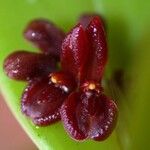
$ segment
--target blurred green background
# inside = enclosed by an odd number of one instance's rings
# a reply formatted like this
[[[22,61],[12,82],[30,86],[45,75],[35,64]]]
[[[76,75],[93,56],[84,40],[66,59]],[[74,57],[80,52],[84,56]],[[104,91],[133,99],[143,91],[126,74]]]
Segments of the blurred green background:
[[[97,150],[142,150],[149,150],[150,146],[149,142],[150,138],[150,120],[149,115],[150,97],[149,93],[150,89],[150,16],[150,1],[148,0],[143,1],[139,0],[59,0],[52,1],[50,0],[6,0],[4,1],[0,0],[0,87],[2,94],[3,94],[8,105],[19,122],[27,133],[35,143],[39,149],[44,150],[68,150],[66,149],[79,150],[83,149],[90,150],[92,149]],[[17,49],[25,49],[33,51],[37,51],[37,49],[33,47],[23,39],[22,32],[26,24],[32,19],[42,17],[49,19],[66,31],[68,31],[75,23],[79,15],[85,12],[98,12],[103,16],[106,22],[107,33],[109,48],[109,61],[107,67],[105,76],[106,80],[110,80],[115,70],[120,69],[124,71],[126,86],[126,92],[122,92],[112,81],[109,85],[105,84],[108,91],[118,103],[120,112],[118,124],[116,129],[110,138],[103,142],[98,142],[88,141],[80,143],[74,141],[69,138],[64,131],[62,125],[58,123],[52,126],[41,128],[36,127],[26,118],[20,113],[20,95],[25,86],[24,83],[13,81],[9,79],[4,75],[2,66],[4,58],[10,53]]]

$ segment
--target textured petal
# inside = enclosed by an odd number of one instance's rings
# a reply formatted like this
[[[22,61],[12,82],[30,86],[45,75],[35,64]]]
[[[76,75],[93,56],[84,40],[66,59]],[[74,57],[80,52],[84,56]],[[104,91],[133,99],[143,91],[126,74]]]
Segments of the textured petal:
[[[83,114],[87,112],[84,112],[80,111],[82,112],[77,111],[80,103],[80,94],[76,92],[75,92],[71,94],[63,104],[60,111],[61,117],[64,127],[67,132],[73,139],[78,140],[83,140],[87,138],[88,134],[87,135],[87,130],[88,126],[85,125],[87,121],[86,116],[86,115],[80,115],[79,117],[79,114]],[[83,116],[83,118],[81,117]]]
[[[87,35],[88,39],[88,41],[90,44],[90,51],[89,60],[87,64],[88,68],[87,76],[87,80],[91,80],[100,81],[102,77],[104,70],[105,65],[107,61],[107,47],[105,34],[104,27],[102,21],[98,18],[100,17],[94,17],[88,26],[86,30]]]
[[[77,26],[73,28],[73,29],[66,37],[62,44],[61,62],[62,68],[63,70],[72,74],[79,81],[83,79],[85,71],[85,67],[84,67],[86,62],[88,58],[88,44],[85,32],[80,24],[77,25]]]
[[[73,74],[77,79],[80,83],[82,83],[87,80],[93,80],[97,82],[101,80],[104,70],[105,65],[107,61],[107,47],[105,33],[103,23],[100,17],[87,16],[83,16],[82,21],[83,26],[80,24],[75,27],[67,36],[63,42],[62,46],[61,61],[62,67],[64,70],[69,72]]]
[[[46,76],[52,71],[56,71],[56,65],[57,61],[51,56],[43,54],[39,54],[31,52],[21,51],[17,51],[11,54],[5,59],[4,64],[4,70],[9,77],[13,79],[22,80],[27,80],[33,78],[39,77]]]
[[[24,32],[24,35],[26,39],[30,41],[37,46],[45,53],[47,53],[58,57],[59,59],[60,53],[61,45],[65,35],[64,32],[63,32],[52,23],[46,20],[42,19],[36,19],[38,20],[33,20],[33,21],[29,23]]]
[[[50,83],[48,78],[44,78],[44,79],[35,80],[30,82],[24,92],[22,98],[21,104],[21,108],[23,113],[31,118],[35,124],[40,125],[47,125],[56,121],[60,119],[59,110],[59,109],[67,95],[68,94],[58,87],[55,86],[55,84]]]
[[[118,110],[116,104],[109,98],[104,95],[100,95],[97,99],[97,101],[102,105],[100,106],[104,109],[100,112],[96,112],[98,113],[96,115],[91,117],[91,126],[89,134],[89,137],[97,141],[101,141],[106,139],[111,134],[115,127],[117,122]],[[96,104],[95,107],[98,107]]]
[[[88,90],[90,91],[82,92],[75,92],[71,94],[68,98],[63,104],[60,111],[61,116],[64,126],[64,127],[71,137],[76,140],[83,140],[87,138],[91,138],[98,141],[101,141],[105,139],[111,134],[113,130],[116,125],[117,117],[118,112],[117,107],[113,101],[108,98],[104,95],[97,92],[93,90]]]

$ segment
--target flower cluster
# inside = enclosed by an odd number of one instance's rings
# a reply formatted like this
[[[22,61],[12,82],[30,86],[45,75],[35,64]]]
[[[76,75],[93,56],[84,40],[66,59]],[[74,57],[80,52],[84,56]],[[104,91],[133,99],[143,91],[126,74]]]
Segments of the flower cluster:
[[[65,129],[72,138],[76,140],[84,140],[90,138],[97,141],[101,141],[107,138],[112,132],[116,124],[118,111],[117,107],[113,100],[106,96],[101,85],[101,82],[104,70],[107,60],[107,47],[104,24],[100,16],[96,15],[82,15],[77,24],[67,35],[63,32],[52,23],[42,19],[32,21],[27,27],[24,32],[25,38],[41,49],[42,53],[36,53],[24,51],[18,51],[11,54],[5,59],[4,65],[4,69],[7,75],[11,78],[19,80],[24,80],[28,82],[28,84],[23,93],[21,101],[21,107],[22,111],[26,116],[30,117],[35,124],[41,126],[45,126],[53,123],[61,119]],[[61,68],[59,71],[57,66],[60,61]]]

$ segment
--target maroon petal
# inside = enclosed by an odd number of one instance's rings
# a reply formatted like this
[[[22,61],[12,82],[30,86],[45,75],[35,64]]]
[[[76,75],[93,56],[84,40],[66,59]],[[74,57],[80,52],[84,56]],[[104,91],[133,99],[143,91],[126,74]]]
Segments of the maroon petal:
[[[24,35],[26,39],[30,41],[37,46],[45,53],[47,53],[58,57],[59,59],[60,55],[60,52],[62,41],[63,40],[65,35],[64,32],[63,32],[52,23],[46,20],[42,19],[36,19],[38,20],[34,20],[29,23],[24,32]]]
[[[59,109],[67,95],[67,93],[66,93],[59,88],[55,87],[55,85],[50,83],[49,84],[49,79],[45,78],[45,79],[31,81],[25,90],[22,97],[21,108],[23,113],[31,118],[32,118],[33,122],[38,125],[47,125],[52,123],[60,119],[59,110]]]
[[[97,14],[93,13],[95,14],[91,13],[92,14],[88,13],[86,14],[82,14],[79,18],[79,23],[81,23],[85,30],[94,17],[99,17],[99,18],[102,22],[104,27],[105,27],[105,23],[103,19],[99,14]]]
[[[114,102],[102,94],[98,92],[96,91],[98,90],[89,89],[89,91],[86,90],[81,92],[75,92],[71,94],[68,98],[63,104],[60,111],[62,122],[63,120],[64,127],[71,137],[76,140],[83,140],[87,138],[91,138],[95,140],[100,141],[106,139],[112,132],[116,124],[117,116],[117,108]]]
[[[92,17],[92,20],[89,24],[85,30],[85,26],[84,25],[84,30],[81,24],[77,25],[67,36],[63,42],[62,45],[61,61],[62,67],[65,71],[72,73],[77,79],[80,83],[80,84],[87,80],[93,80],[97,82],[101,80],[104,70],[105,65],[107,61],[107,47],[105,33],[104,29],[103,24],[99,17]],[[83,23],[87,24],[90,20],[88,17],[88,21]]]
[[[22,111],[23,113],[31,118],[35,124],[40,125],[40,126],[47,125],[56,121],[60,119],[59,109],[61,106],[63,102],[70,93],[71,92],[75,89],[76,84],[74,82],[73,78],[64,73],[60,72],[56,72],[58,73],[54,73],[50,74],[50,78],[37,79],[33,81],[30,81],[28,85],[23,94],[22,99]]]
[[[63,70],[70,73],[71,74],[79,81],[83,79],[85,70],[84,64],[85,66],[86,61],[88,58],[88,45],[87,38],[85,32],[80,24],[77,25],[77,26],[73,28],[73,30],[69,33],[65,39],[62,44],[61,62],[62,68]]]
[[[103,109],[104,110],[98,113],[94,116],[91,116],[91,128],[89,133],[89,137],[97,141],[101,141],[106,139],[111,134],[115,127],[117,122],[118,110],[116,104],[109,98],[104,95],[100,95],[97,99],[98,102],[101,103],[101,106]],[[95,105],[95,108],[99,106],[97,105]]]
[[[91,80],[100,81],[102,77],[104,70],[105,65],[107,61],[107,47],[105,34],[104,27],[102,21],[98,18],[100,17],[94,17],[88,26],[86,30],[87,35],[88,37],[88,41],[90,44],[90,49],[89,60],[87,64],[88,68],[87,76],[87,80]]]
[[[57,111],[56,111],[52,114],[42,117],[36,118],[32,118],[32,120],[35,125],[42,126],[46,126],[50,124],[54,123],[58,121],[60,121],[60,114],[58,109]]]
[[[4,64],[4,70],[9,77],[13,79],[22,80],[27,80],[33,78],[39,77],[46,76],[52,71],[56,71],[56,60],[51,56],[43,54],[39,54],[31,52],[23,51],[17,51],[11,54],[5,59]]]
[[[67,132],[73,139],[78,140],[83,140],[87,138],[88,134],[87,132],[88,128],[86,111],[82,110],[79,112],[78,110],[80,106],[79,105],[81,100],[80,99],[80,94],[76,92],[75,92],[71,94],[63,104],[60,111],[61,117],[64,127]],[[78,115],[81,114],[80,116]]]

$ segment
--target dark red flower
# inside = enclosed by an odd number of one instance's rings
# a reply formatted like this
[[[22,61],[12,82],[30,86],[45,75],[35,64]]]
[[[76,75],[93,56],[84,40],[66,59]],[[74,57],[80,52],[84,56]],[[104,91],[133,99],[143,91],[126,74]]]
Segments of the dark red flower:
[[[50,124],[59,120],[60,120],[60,116],[59,109],[61,106],[64,100],[67,98],[68,94],[74,90],[76,86],[74,80],[72,77],[67,75],[62,72],[59,72],[55,73],[51,73],[49,77],[46,77],[30,81],[24,92],[22,96],[22,100],[21,104],[22,112],[32,119],[34,123],[35,124],[41,126],[49,125]]]
[[[101,86],[101,82],[104,70],[107,60],[107,48],[106,37],[104,27],[104,23],[100,16],[96,15],[83,15],[79,20],[79,22],[66,36],[63,42],[64,34],[61,30],[57,28],[52,24],[44,20],[36,20],[30,23],[25,32],[25,37],[40,48],[44,54],[37,54],[24,52],[17,52],[9,56],[4,63],[4,69],[9,77],[23,80],[30,79],[28,84],[22,96],[22,112],[26,115],[31,118],[34,123],[40,126],[48,125],[61,119],[68,134],[75,140],[83,140],[89,138],[97,141],[101,141],[107,138],[112,132],[116,124],[118,111],[116,105],[113,100],[106,96]],[[60,55],[61,71],[56,71],[56,63],[59,59],[59,53]],[[60,52],[60,47],[62,47]]]
[[[61,44],[65,34],[53,24],[43,19],[38,19],[29,23],[24,32],[25,38],[30,41],[34,44],[39,47],[42,53],[27,52],[22,50],[14,52],[7,57],[4,62],[4,70],[9,77],[13,79],[19,80],[28,81],[28,84],[23,93],[21,103],[21,108],[23,113],[32,119],[35,124],[40,125],[47,125],[53,122],[60,120],[59,108],[66,96],[72,89],[74,83],[69,80],[72,80],[70,76],[63,75],[62,72],[60,77],[58,73],[54,73],[50,75],[50,73],[58,71],[57,66],[60,58],[60,54]],[[64,85],[60,85],[65,81],[66,87]],[[71,84],[67,82],[73,83]],[[59,77],[59,84],[58,82]],[[57,79],[57,83],[56,82]]]
[[[64,102],[60,110],[61,116],[62,121],[66,130],[70,136],[74,139],[79,140],[83,140],[89,138],[99,141],[106,139],[112,132],[116,124],[117,116],[117,107],[115,103],[111,99],[104,95],[103,90],[101,87],[101,81],[104,70],[105,65],[107,61],[107,47],[105,33],[103,23],[99,16],[93,17],[89,16],[89,19],[86,15],[86,19],[79,24],[75,27],[73,29],[66,37],[62,45],[62,50],[61,59],[62,69],[67,72],[73,75],[76,80],[78,84],[78,90],[71,93]]]

